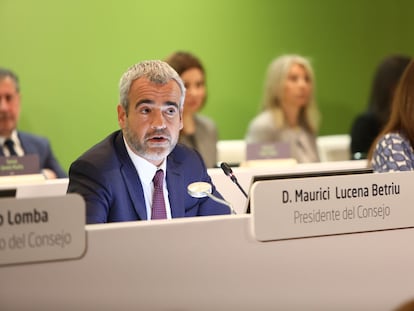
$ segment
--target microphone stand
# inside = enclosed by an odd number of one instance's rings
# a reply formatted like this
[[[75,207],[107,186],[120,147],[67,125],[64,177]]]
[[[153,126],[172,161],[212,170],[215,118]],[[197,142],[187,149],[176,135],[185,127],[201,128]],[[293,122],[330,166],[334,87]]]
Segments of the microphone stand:
[[[235,210],[233,209],[232,204],[215,196],[210,193],[206,192],[205,194],[210,198],[219,203],[221,203],[228,206],[230,209],[232,214],[236,214]]]
[[[212,188],[211,184],[204,182],[195,182],[187,186],[187,191],[189,195],[195,198],[200,198],[208,196],[210,198],[217,202],[225,205],[229,207],[231,214],[236,214],[235,210],[233,209],[232,204],[224,200],[217,197],[212,194]]]
[[[240,190],[244,195],[247,199],[248,196],[244,190],[238,182],[236,177],[233,173],[232,169],[231,168],[227,163],[223,162],[222,161],[221,165],[220,165],[225,174],[230,177],[231,180],[237,185]]]

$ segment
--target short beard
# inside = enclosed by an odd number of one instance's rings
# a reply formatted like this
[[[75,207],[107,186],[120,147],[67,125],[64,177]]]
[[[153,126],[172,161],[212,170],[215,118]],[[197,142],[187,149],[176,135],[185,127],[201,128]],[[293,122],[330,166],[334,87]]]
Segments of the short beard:
[[[143,144],[133,131],[132,132],[127,124],[123,132],[126,140],[134,153],[151,162],[162,162],[170,153],[174,148],[177,142],[178,136],[174,141],[172,137],[170,137],[170,147],[153,149],[156,151],[148,151],[149,147],[147,147],[144,140]]]

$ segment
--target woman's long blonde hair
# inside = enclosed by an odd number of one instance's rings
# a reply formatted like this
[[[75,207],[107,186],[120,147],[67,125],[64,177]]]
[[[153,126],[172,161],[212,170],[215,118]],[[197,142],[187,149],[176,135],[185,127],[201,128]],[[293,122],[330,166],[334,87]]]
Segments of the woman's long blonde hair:
[[[301,111],[299,117],[299,124],[312,133],[316,134],[319,128],[319,124],[320,116],[318,107],[314,98],[315,81],[312,67],[308,59],[299,55],[283,55],[273,60],[268,67],[264,88],[264,92],[262,104],[263,110],[271,110],[274,116],[276,125],[280,128],[286,126],[286,122],[282,108],[283,88],[289,71],[292,65],[297,64],[303,66],[309,76],[312,87],[312,93],[310,101]]]

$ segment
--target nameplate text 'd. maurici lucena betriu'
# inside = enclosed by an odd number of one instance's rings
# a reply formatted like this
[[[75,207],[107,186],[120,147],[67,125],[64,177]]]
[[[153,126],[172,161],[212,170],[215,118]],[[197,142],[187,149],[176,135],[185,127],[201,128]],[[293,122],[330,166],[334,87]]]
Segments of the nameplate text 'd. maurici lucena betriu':
[[[278,240],[362,232],[414,227],[414,209],[412,205],[412,200],[414,172],[397,172],[393,173],[378,173],[339,175],[260,181],[254,184],[251,191],[253,235],[260,241]]]

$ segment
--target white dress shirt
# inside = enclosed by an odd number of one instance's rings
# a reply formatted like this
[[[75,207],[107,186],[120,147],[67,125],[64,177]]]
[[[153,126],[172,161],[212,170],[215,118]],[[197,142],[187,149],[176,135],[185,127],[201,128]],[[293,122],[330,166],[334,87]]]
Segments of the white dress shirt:
[[[166,161],[164,160],[162,164],[158,167],[154,165],[145,159],[135,154],[131,149],[127,143],[124,136],[124,141],[128,154],[132,161],[136,169],[138,174],[141,181],[142,186],[144,195],[147,214],[147,220],[151,220],[151,210],[152,202],[154,187],[152,180],[155,174],[158,169],[162,169],[164,172],[164,176],[163,189],[166,211],[167,219],[171,219],[171,208],[169,203],[168,194],[168,190],[166,184],[166,178],[167,174],[166,167]]]
[[[2,146],[2,150],[5,157],[10,156],[10,152],[8,148],[6,147],[4,143],[5,143],[6,139],[10,138],[14,143],[14,148],[18,156],[22,156],[24,155],[24,151],[21,144],[17,134],[17,132],[18,131],[14,130],[11,135],[10,137],[0,137],[0,145]]]

